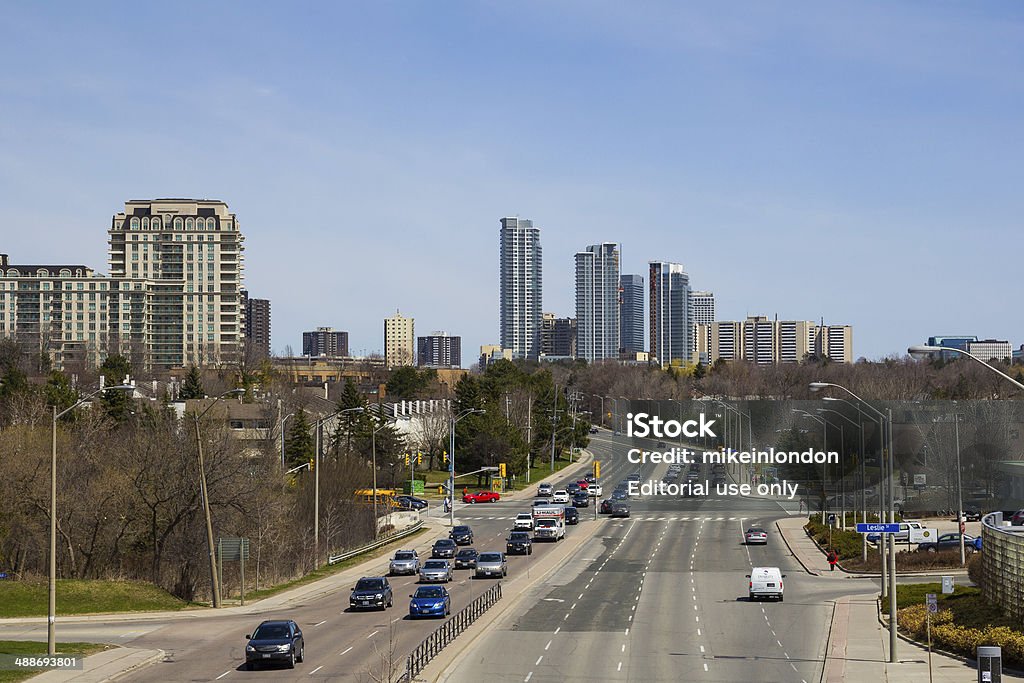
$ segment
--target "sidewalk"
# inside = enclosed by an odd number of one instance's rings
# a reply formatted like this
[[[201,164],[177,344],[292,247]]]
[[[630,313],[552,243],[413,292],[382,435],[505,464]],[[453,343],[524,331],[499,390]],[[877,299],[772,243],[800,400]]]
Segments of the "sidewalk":
[[[156,649],[151,650],[125,647],[116,647],[84,658],[82,670],[53,670],[34,676],[31,681],[41,683],[98,683],[115,679],[124,676],[137,669],[162,659],[165,655],[164,651]]]
[[[823,683],[841,683],[845,681],[884,681],[898,683],[916,683],[929,680],[928,654],[927,649],[901,637],[897,647],[898,663],[889,663],[889,632],[879,621],[876,601],[872,596],[855,595],[841,597],[836,601],[829,637],[825,668],[822,679]],[[964,683],[977,680],[976,664],[933,651],[931,655],[931,677],[935,683]],[[1022,677],[1009,674],[1003,671],[1002,681],[1024,681]]]

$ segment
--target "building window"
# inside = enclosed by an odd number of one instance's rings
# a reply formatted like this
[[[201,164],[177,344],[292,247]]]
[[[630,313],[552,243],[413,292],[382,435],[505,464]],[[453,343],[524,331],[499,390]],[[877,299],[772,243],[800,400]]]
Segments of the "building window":
[[[153,217],[151,225],[154,230],[158,230],[161,229],[161,219],[158,217]]]
[[[173,220],[173,228],[176,230],[181,230],[183,227],[183,219],[180,217],[175,217]]]
[[[192,230],[194,227],[194,222],[193,218],[190,217],[185,220],[185,229],[188,230]]]
[[[138,230],[140,226],[140,223],[138,218],[136,217],[132,217],[130,221],[130,229],[134,230]]]

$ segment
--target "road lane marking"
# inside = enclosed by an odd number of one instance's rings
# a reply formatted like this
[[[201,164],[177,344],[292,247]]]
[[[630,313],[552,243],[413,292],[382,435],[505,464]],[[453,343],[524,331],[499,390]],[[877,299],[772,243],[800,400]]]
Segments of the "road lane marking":
[[[339,653],[338,652],[338,656],[344,655],[353,649],[353,646],[351,646]]]
[[[621,647],[621,652],[624,652],[626,647],[625,643],[624,645],[623,643]]]
[[[702,635],[701,630],[699,627],[697,630],[697,635],[700,636]]]
[[[223,678],[232,672],[230,670],[223,673],[214,680],[219,680],[222,678]]]
[[[311,676],[324,667],[321,665],[309,672],[310,677]]]
[[[554,634],[558,634],[560,630],[560,625],[559,628],[558,626],[554,632]]]
[[[625,630],[624,636],[629,634],[629,629],[628,626]]]
[[[703,665],[704,670],[706,671],[710,670],[708,668],[708,664],[705,662]]]
[[[704,653],[705,651],[705,647],[702,645],[700,645],[700,649],[701,653]]]
[[[543,655],[541,655],[537,660],[535,663],[535,666],[538,666],[542,660],[543,659]]]
[[[323,624],[326,623],[326,620],[324,620],[312,625],[312,627],[315,627]]]
[[[549,640],[544,649],[545,649],[546,652],[550,647],[553,641],[551,640]]]
[[[622,666],[622,662],[620,660],[618,663],[617,671],[621,671]]]
[[[533,673],[532,671],[528,673],[524,680],[524,683],[528,683],[531,680]]]
[[[367,639],[371,638],[379,633],[379,631],[375,631],[371,633],[365,638]]]

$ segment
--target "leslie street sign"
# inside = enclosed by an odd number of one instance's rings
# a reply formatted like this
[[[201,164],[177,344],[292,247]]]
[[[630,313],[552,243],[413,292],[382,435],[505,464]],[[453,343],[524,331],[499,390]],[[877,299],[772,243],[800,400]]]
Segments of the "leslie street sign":
[[[900,530],[900,523],[856,523],[856,529],[858,533],[880,533],[887,534],[898,533]]]

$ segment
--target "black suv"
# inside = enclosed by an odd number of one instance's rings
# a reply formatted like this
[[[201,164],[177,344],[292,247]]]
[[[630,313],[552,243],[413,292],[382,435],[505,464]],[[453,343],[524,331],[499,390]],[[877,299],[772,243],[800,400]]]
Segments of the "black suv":
[[[565,525],[577,525],[579,522],[579,515],[578,510],[574,507],[565,507],[564,510]]]
[[[582,491],[572,496],[572,501],[574,506],[578,508],[582,508],[589,507],[590,503],[588,494],[586,491]]]
[[[507,539],[506,546],[506,553],[510,555],[513,554],[521,554],[532,555],[532,541],[528,532],[524,531],[512,531]]]
[[[466,525],[460,525],[452,528],[448,537],[458,545],[473,545],[474,537],[472,529]]]
[[[432,548],[431,559],[449,559],[454,558],[457,548],[455,541],[450,539],[439,539],[433,544]]]
[[[391,585],[386,577],[363,577],[357,581],[350,594],[349,607],[353,610],[369,608],[376,608],[385,609],[393,605],[393,595]]]
[[[261,623],[251,635],[245,635],[249,641],[245,649],[246,668],[252,671],[258,663],[283,662],[289,668],[294,668],[295,662],[302,662],[304,658],[304,641],[302,633],[297,624],[291,620],[269,620]]]

